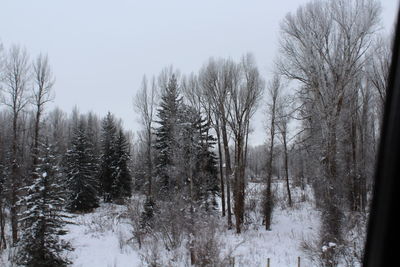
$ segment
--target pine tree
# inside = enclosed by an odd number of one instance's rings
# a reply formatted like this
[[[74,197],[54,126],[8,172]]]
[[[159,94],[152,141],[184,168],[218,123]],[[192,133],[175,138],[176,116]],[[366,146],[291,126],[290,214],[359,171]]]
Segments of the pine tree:
[[[215,142],[215,138],[209,134],[210,130],[210,126],[206,119],[202,118],[200,114],[196,110],[191,107],[186,105],[182,105],[179,115],[179,126],[180,138],[179,143],[182,161],[183,163],[185,172],[189,179],[193,179],[192,184],[192,199],[202,205],[208,205],[211,197],[215,197],[219,190],[216,163],[216,157],[212,149]]]
[[[220,193],[220,189],[218,177],[217,160],[216,154],[211,150],[215,144],[215,138],[207,133],[210,127],[208,122],[202,120],[198,126],[201,125],[200,140],[199,150],[197,152],[197,156],[196,169],[195,173],[197,174],[196,179],[196,183],[197,193],[198,197],[207,208],[210,204],[215,207],[217,205],[215,199],[216,195]]]
[[[178,84],[175,75],[172,75],[165,89],[161,98],[160,108],[158,110],[158,117],[160,119],[156,122],[161,125],[156,130],[156,135],[155,148],[157,152],[156,163],[156,172],[160,191],[169,191],[177,186],[177,182],[173,172],[174,158],[176,153],[177,143],[176,139],[177,135],[178,111],[182,101],[178,91]]]
[[[130,197],[132,192],[131,185],[131,177],[130,170],[128,166],[128,161],[130,160],[129,149],[129,145],[127,140],[122,130],[120,129],[117,136],[114,147],[114,156],[112,179],[112,189],[111,196],[113,200],[123,198]]]
[[[71,149],[67,151],[65,171],[67,180],[68,196],[67,203],[67,207],[71,212],[82,211],[89,211],[98,206],[98,200],[97,196],[98,192],[98,183],[96,176],[94,156],[88,139],[85,133],[84,127],[81,122],[74,131]]]
[[[117,130],[115,123],[115,120],[112,114],[109,111],[107,115],[102,122],[102,134],[101,145],[102,153],[100,163],[100,171],[99,175],[100,185],[100,190],[102,195],[105,202],[111,202],[112,195],[113,181],[116,161],[115,156],[115,146]]]
[[[65,213],[63,205],[64,203],[63,192],[60,181],[61,174],[59,169],[57,160],[53,153],[52,148],[46,145],[41,145],[39,157],[34,169],[34,179],[31,185],[25,188],[27,195],[21,199],[19,205],[24,206],[24,211],[20,216],[19,222],[23,230],[18,245],[18,252],[16,256],[16,262],[21,265],[35,267],[39,266],[43,267],[62,266],[66,266],[72,263],[63,255],[66,250],[72,250],[70,244],[60,239],[60,235],[67,233],[63,228],[69,217]]]

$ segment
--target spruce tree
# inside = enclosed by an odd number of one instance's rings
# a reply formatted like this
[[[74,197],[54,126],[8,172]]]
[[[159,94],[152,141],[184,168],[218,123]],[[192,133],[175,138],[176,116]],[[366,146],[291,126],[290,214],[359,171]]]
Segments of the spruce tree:
[[[184,169],[190,178],[193,179],[192,184],[193,188],[192,197],[195,201],[202,205],[209,204],[210,198],[215,196],[219,190],[216,163],[216,157],[212,149],[215,144],[215,138],[209,134],[210,128],[208,121],[202,117],[196,110],[191,107],[186,105],[182,105],[179,115],[179,132],[181,133],[179,136],[179,142],[181,156]]]
[[[131,177],[130,170],[128,166],[128,161],[130,160],[129,149],[129,144],[121,128],[120,129],[114,145],[114,159],[112,171],[113,171],[112,176],[113,181],[112,182],[112,190],[111,195],[112,199],[119,199],[129,197],[131,196]]]
[[[98,192],[98,182],[96,178],[95,162],[93,153],[87,136],[86,136],[84,127],[82,123],[79,123],[74,132],[71,144],[71,149],[67,150],[66,158],[65,175],[66,173],[68,194],[67,203],[67,207],[71,212],[82,211],[89,211],[98,206],[98,200],[97,196]]]
[[[69,243],[59,237],[67,232],[63,228],[70,217],[65,214],[64,207],[64,203],[63,190],[60,181],[61,174],[58,166],[58,162],[50,146],[45,145],[41,145],[39,151],[39,156],[33,172],[35,178],[30,185],[25,188],[26,194],[20,201],[19,205],[24,208],[24,212],[21,213],[19,223],[22,230],[22,234],[18,243],[18,252],[16,256],[16,262],[21,265],[35,267],[39,266],[43,267],[66,266],[72,263],[64,256],[64,252],[72,249]]]
[[[197,195],[200,200],[207,206],[211,205],[214,206],[216,205],[215,197],[220,191],[218,176],[217,161],[217,157],[213,150],[216,140],[210,133],[210,123],[206,119],[199,117],[196,126],[199,138],[197,141],[198,148],[197,152],[197,156],[196,168],[195,173],[197,174],[195,182],[197,190]]]
[[[156,130],[155,134],[156,134],[155,148],[157,153],[156,162],[156,173],[160,191],[169,191],[177,186],[176,178],[173,173],[174,167],[174,158],[176,153],[177,143],[177,134],[178,113],[182,100],[179,95],[178,84],[175,75],[172,75],[166,88],[165,88],[161,98],[160,108],[158,110],[158,119],[157,123],[160,125]]]
[[[100,174],[99,172],[100,190],[102,195],[105,202],[111,202],[112,196],[114,173],[116,167],[115,165],[116,161],[115,156],[115,148],[117,129],[113,115],[109,111],[107,115],[102,122],[102,126],[101,147],[102,153],[100,161]]]

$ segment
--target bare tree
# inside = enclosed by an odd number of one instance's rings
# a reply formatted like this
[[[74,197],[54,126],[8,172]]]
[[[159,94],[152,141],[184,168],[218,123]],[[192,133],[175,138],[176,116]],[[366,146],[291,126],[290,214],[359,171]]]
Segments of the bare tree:
[[[134,101],[134,106],[136,110],[140,115],[142,124],[144,128],[146,139],[146,146],[147,168],[147,194],[151,199],[152,193],[152,179],[153,171],[152,148],[153,144],[152,135],[152,126],[154,118],[154,114],[156,105],[157,86],[154,76],[152,79],[150,88],[148,88],[148,82],[145,75],[142,80],[141,90],[138,92]]]
[[[48,60],[48,56],[40,54],[36,59],[32,65],[33,75],[33,81],[34,87],[33,92],[32,103],[35,108],[35,122],[34,129],[33,152],[33,166],[37,165],[40,133],[40,121],[43,114],[45,104],[53,100],[54,96],[51,90],[54,84],[55,80],[52,73]]]
[[[68,128],[67,114],[60,109],[57,107],[48,113],[47,119],[48,123],[46,123],[46,130],[50,139],[50,143],[55,144],[56,149],[59,153],[63,153],[67,151],[68,133]]]
[[[367,60],[366,56],[378,26],[380,10],[380,6],[375,0],[357,0],[347,1],[319,0],[300,7],[295,14],[288,14],[281,25],[282,35],[280,41],[281,57],[278,63],[279,70],[287,79],[299,81],[300,85],[299,95],[306,101],[302,103],[303,112],[307,109],[305,116],[311,119],[313,126],[318,126],[310,131],[313,135],[317,135],[321,146],[319,154],[321,169],[323,174],[319,182],[323,209],[322,216],[321,243],[325,244],[329,242],[342,242],[341,227],[343,217],[341,205],[342,199],[341,193],[344,182],[338,166],[338,148],[341,141],[344,137],[338,129],[343,126],[341,122],[344,115],[344,104],[350,90],[360,76]],[[326,260],[334,262],[335,252],[326,256]]]
[[[5,235],[5,225],[6,217],[4,204],[4,200],[5,196],[4,195],[5,191],[4,184],[5,176],[4,178],[5,160],[5,134],[6,124],[3,118],[1,118],[1,125],[4,125],[0,131],[0,251],[7,248],[6,240]],[[3,46],[0,41],[0,77],[2,77],[3,71],[3,65],[4,61],[3,56]],[[0,82],[0,99],[1,97],[2,85]]]
[[[228,115],[228,123],[234,137],[235,147],[234,191],[236,228],[237,233],[241,233],[241,226],[244,220],[245,185],[246,147],[250,124],[250,120],[253,115],[262,96],[264,86],[264,82],[259,73],[253,57],[250,53],[242,57],[241,63],[233,66],[230,73],[230,83],[228,89],[228,101],[231,107],[227,107]]]
[[[3,75],[4,87],[3,91],[4,95],[0,101],[11,110],[12,118],[11,168],[10,179],[10,205],[12,236],[13,243],[15,244],[18,239],[18,225],[17,212],[18,188],[21,182],[21,171],[19,155],[19,142],[20,124],[19,120],[22,113],[29,101],[27,94],[27,90],[29,81],[29,61],[27,51],[18,46],[13,45],[9,51],[5,63],[5,67]]]
[[[219,168],[221,193],[222,211],[223,218],[226,214],[226,208],[225,187],[224,176],[223,165],[223,161],[221,143],[221,136],[220,119],[216,114],[215,117],[214,129],[216,133],[217,137],[218,152],[219,164]]]
[[[272,183],[272,166],[274,154],[274,146],[276,130],[275,129],[276,123],[276,119],[277,103],[281,87],[281,82],[279,76],[275,74],[274,78],[268,83],[267,89],[270,99],[268,107],[268,112],[270,116],[269,125],[269,146],[267,162],[266,188],[264,196],[264,221],[266,230],[271,230],[272,214],[273,208]]]
[[[221,145],[221,138],[220,119],[218,115],[214,111],[213,107],[213,103],[209,101],[208,95],[204,93],[206,92],[202,87],[200,78],[204,80],[204,76],[198,77],[192,73],[188,77],[184,77],[182,83],[182,91],[185,97],[185,99],[200,115],[202,112],[206,116],[208,124],[213,126],[217,137],[218,154],[219,162],[218,160],[219,167],[220,181],[220,185],[222,209],[222,216],[224,217],[226,214],[225,185],[223,171],[223,159]],[[206,135],[209,136],[210,127],[206,127]],[[200,129],[200,136],[202,133],[203,129]],[[206,141],[208,142],[208,138]]]
[[[381,36],[374,43],[370,52],[368,56],[371,60],[371,62],[367,67],[367,73],[369,81],[372,83],[372,87],[375,89],[377,101],[377,105],[379,120],[383,117],[383,109],[386,97],[386,89],[388,82],[389,71],[390,65],[390,61],[392,56],[391,43],[390,38]]]
[[[232,228],[231,194],[230,180],[232,173],[230,152],[229,147],[227,123],[228,113],[227,109],[230,110],[228,99],[228,91],[231,84],[231,74],[235,64],[230,60],[222,60],[224,59],[215,60],[211,58],[207,64],[201,69],[199,77],[204,96],[211,105],[211,108],[216,117],[215,120],[216,124],[214,125],[218,126],[217,132],[221,134],[223,146],[225,169],[225,179],[227,191],[226,197],[227,205],[227,215],[228,227]],[[218,140],[218,144],[220,145],[220,140]],[[220,154],[220,163],[222,159]],[[218,134],[216,138],[220,138]]]
[[[288,109],[288,105],[290,104],[290,100],[288,96],[284,97],[285,96],[279,96],[277,101],[276,110],[276,125],[278,132],[278,137],[283,147],[283,159],[285,176],[287,193],[288,197],[288,203],[291,208],[292,206],[292,200],[290,186],[289,177],[288,154],[288,133],[289,131],[288,126],[290,119],[290,113]]]

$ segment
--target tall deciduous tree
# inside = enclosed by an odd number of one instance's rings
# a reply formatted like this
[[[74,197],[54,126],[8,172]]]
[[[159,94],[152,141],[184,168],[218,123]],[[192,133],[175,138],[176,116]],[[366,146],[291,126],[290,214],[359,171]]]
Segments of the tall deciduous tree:
[[[222,149],[220,148],[221,140],[218,140],[219,150],[223,150],[223,159],[221,153],[219,153],[220,166],[221,176],[222,174],[222,167],[224,165],[226,188],[227,217],[228,227],[232,228],[231,190],[231,177],[232,173],[230,152],[229,148],[228,117],[228,111],[230,108],[228,98],[228,92],[231,82],[232,71],[234,70],[234,61],[221,59],[217,60],[211,58],[205,66],[201,69],[199,77],[200,82],[203,93],[208,102],[211,104],[211,109],[215,116],[215,124],[218,138],[222,139]],[[222,161],[224,159],[224,164],[222,165]]]
[[[27,94],[29,79],[29,59],[26,50],[13,44],[7,55],[5,62],[5,66],[3,74],[4,87],[1,102],[11,110],[12,128],[11,157],[11,168],[9,180],[10,188],[10,206],[11,218],[12,238],[14,245],[18,239],[18,221],[17,216],[18,212],[16,204],[18,197],[18,190],[22,181],[21,176],[22,172],[21,168],[20,141],[20,121],[23,110],[25,109],[29,101],[29,98]]]
[[[276,108],[276,127],[278,132],[278,138],[280,142],[283,147],[283,157],[284,171],[286,183],[286,188],[288,199],[288,205],[292,208],[292,199],[289,178],[289,155],[288,151],[289,133],[288,125],[290,120],[290,115],[289,106],[291,101],[288,96],[280,96],[277,103]]]
[[[228,124],[233,134],[235,145],[235,154],[234,161],[235,165],[234,178],[234,190],[236,229],[237,233],[241,233],[241,226],[244,220],[245,188],[245,177],[247,140],[250,127],[250,120],[253,115],[262,96],[264,86],[264,82],[259,73],[252,54],[243,55],[241,62],[232,68],[231,72],[228,100],[230,103],[230,108],[228,109]]]
[[[277,103],[281,87],[280,79],[278,75],[275,75],[268,85],[268,92],[270,99],[268,107],[268,112],[270,116],[269,125],[269,142],[267,164],[266,187],[264,195],[263,212],[264,210],[264,222],[267,231],[271,229],[273,206],[274,206],[272,192],[272,166],[274,155],[274,150],[276,130],[276,119]]]
[[[345,109],[346,97],[350,95],[351,90],[356,85],[367,59],[366,55],[378,26],[380,10],[380,5],[375,0],[329,1],[320,0],[312,2],[299,8],[295,14],[288,14],[280,26],[282,34],[280,41],[281,57],[278,64],[280,72],[289,79],[299,82],[299,96],[304,101],[301,106],[303,113],[312,129],[309,131],[318,143],[320,148],[314,151],[319,155],[313,155],[319,158],[319,168],[322,174],[320,180],[316,182],[320,192],[318,200],[323,208],[321,234],[321,243],[325,245],[330,242],[342,242],[342,226],[343,216],[341,204],[343,200],[342,194],[345,175],[340,175],[341,169],[338,167],[340,144],[345,136],[339,129],[343,129],[342,121],[346,121]],[[327,261],[335,262],[336,250],[329,255],[325,255]]]
[[[45,104],[53,100],[54,97],[51,90],[54,84],[54,78],[48,61],[48,57],[40,54],[36,59],[32,65],[33,73],[33,81],[34,87],[33,92],[32,103],[35,108],[35,122],[34,126],[33,149],[33,165],[37,165],[37,158],[39,143],[41,118],[43,114]]]
[[[145,135],[146,148],[147,178],[147,194],[151,199],[153,188],[153,177],[154,173],[153,168],[153,136],[152,127],[154,120],[154,116],[156,103],[157,87],[156,82],[154,76],[151,83],[151,88],[148,88],[148,83],[146,77],[144,76],[142,81],[142,85],[140,90],[137,94],[134,103],[135,109],[140,113],[141,121],[144,127]]]

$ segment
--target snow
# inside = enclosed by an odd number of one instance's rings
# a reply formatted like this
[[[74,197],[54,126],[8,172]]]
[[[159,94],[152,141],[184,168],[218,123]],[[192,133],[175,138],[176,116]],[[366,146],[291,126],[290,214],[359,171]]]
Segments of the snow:
[[[333,248],[337,246],[337,244],[332,242],[330,242],[328,243],[329,247],[332,247]]]
[[[279,209],[275,210],[271,231],[267,231],[263,228],[256,230],[248,230],[239,236],[231,232],[226,238],[226,244],[240,244],[233,253],[237,266],[266,266],[267,259],[270,258],[270,265],[279,267],[296,266],[298,257],[300,257],[301,261],[304,266],[312,266],[305,257],[300,247],[302,241],[313,235],[318,229],[318,213],[307,205],[303,205],[298,209],[287,210]]]
[[[76,225],[68,225],[69,232],[66,237],[75,249],[71,254],[71,259],[74,267],[84,267],[88,266],[107,267],[141,266],[140,259],[138,253],[133,250],[131,246],[124,245],[125,239],[130,239],[129,224],[119,222],[110,216],[124,212],[124,207],[110,204],[102,204],[94,213],[79,215],[75,218]]]
[[[313,206],[312,201],[300,202],[299,192],[293,192],[293,199],[297,201],[293,208],[282,206],[275,207],[272,225],[270,231],[265,230],[260,221],[248,225],[241,235],[237,235],[234,230],[226,230],[226,218],[220,218],[218,229],[225,229],[216,233],[219,241],[222,257],[234,257],[235,266],[265,266],[269,257],[271,266],[278,267],[297,266],[298,257],[301,257],[301,266],[314,266],[308,260],[301,248],[301,243],[314,235],[319,229],[319,215]],[[74,215],[73,223],[67,226],[69,232],[64,238],[70,241],[75,250],[69,253],[69,257],[73,262],[73,267],[131,267],[146,266],[142,260],[154,247],[145,247],[140,250],[134,241],[131,226],[123,215],[126,210],[126,206],[111,204],[101,204],[101,206],[91,213]],[[171,266],[188,266],[188,254],[184,242],[176,253],[180,255],[178,261],[173,262]],[[172,254],[164,249],[162,242],[154,245],[160,250],[160,257],[162,262],[166,262],[170,259]],[[253,191],[248,196],[248,200],[255,197],[254,192],[262,190],[260,184],[249,184],[248,188]],[[0,260],[0,266],[7,266],[7,256],[9,252],[4,252]],[[284,185],[277,184],[274,189],[284,193]],[[330,248],[337,244],[329,243]]]
[[[295,208],[285,208],[277,207],[274,212],[271,231],[266,231],[261,224],[256,227],[252,226],[241,234],[237,235],[234,230],[224,230],[219,236],[222,252],[226,255],[231,254],[235,259],[235,266],[265,266],[269,257],[271,266],[278,267],[296,266],[299,256],[303,266],[312,266],[305,256],[300,247],[302,241],[307,239],[318,231],[319,214],[309,202],[296,203]],[[115,218],[125,212],[125,207],[111,204],[103,204],[94,213],[79,215],[75,218],[76,225],[69,225],[70,232],[67,237],[75,248],[71,255],[74,262],[73,266],[78,267],[89,266],[108,267],[143,266],[144,264],[141,260],[141,252],[136,245],[129,241],[132,237],[130,225],[122,219]],[[185,266],[184,259],[179,264],[173,266]],[[221,220],[221,225],[225,225],[225,219]],[[257,187],[258,185],[252,184],[248,187]],[[161,255],[162,258],[168,258],[168,255]],[[278,185],[277,190],[282,189]],[[164,250],[164,254],[170,253]]]

